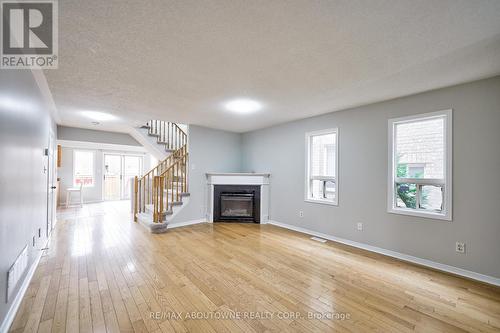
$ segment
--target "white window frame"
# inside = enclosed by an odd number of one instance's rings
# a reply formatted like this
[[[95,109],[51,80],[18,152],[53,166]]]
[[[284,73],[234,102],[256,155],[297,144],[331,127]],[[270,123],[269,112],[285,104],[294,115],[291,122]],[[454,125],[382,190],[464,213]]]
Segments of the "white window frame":
[[[421,114],[405,117],[389,119],[388,124],[388,189],[387,194],[388,212],[390,213],[451,221],[452,217],[452,130],[453,123],[452,118],[452,109],[434,112]],[[416,122],[440,117],[444,117],[444,171],[443,179],[407,178],[402,178],[396,179],[396,136],[395,129],[397,124]],[[443,187],[443,208],[442,212],[432,212],[417,208],[402,208],[396,206],[396,183],[410,183],[420,185],[438,185]]]
[[[305,178],[305,200],[306,202],[323,204],[335,206],[338,206],[339,190],[338,170],[339,150],[339,128],[331,128],[329,129],[314,131],[305,133],[305,171],[306,169]],[[335,173],[334,177],[320,177],[323,178],[328,178],[329,181],[333,181],[335,184],[335,200],[324,200],[313,198],[311,197],[310,184],[310,177],[311,179],[310,171],[311,149],[311,139],[313,136],[324,135],[326,134],[336,134],[335,157]]]
[[[74,150],[73,151],[73,161],[72,173],[73,187],[78,187],[80,186],[75,183],[76,177],[75,170],[76,162],[75,164],[76,158],[76,153],[79,152],[88,152],[92,153],[92,176],[93,180],[92,185],[83,185],[84,188],[91,188],[96,186],[96,180],[97,182],[96,175],[96,153],[94,150],[82,149],[76,149]]]

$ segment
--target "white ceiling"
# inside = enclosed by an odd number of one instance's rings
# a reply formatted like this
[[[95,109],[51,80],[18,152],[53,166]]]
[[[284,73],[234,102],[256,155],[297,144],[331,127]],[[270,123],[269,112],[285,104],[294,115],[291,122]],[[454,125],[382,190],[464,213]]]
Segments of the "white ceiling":
[[[500,0],[468,0],[365,0],[326,1],[278,0],[149,1],[107,0],[65,0],[59,2],[59,69],[44,71],[63,124],[82,127],[92,127],[91,123],[77,114],[78,109],[110,112],[120,117],[123,121],[100,124],[97,128],[124,131],[130,125],[137,125],[153,118],[242,132],[284,122],[500,74]],[[251,115],[232,114],[224,110],[220,104],[235,97],[255,98],[266,105],[262,111]]]

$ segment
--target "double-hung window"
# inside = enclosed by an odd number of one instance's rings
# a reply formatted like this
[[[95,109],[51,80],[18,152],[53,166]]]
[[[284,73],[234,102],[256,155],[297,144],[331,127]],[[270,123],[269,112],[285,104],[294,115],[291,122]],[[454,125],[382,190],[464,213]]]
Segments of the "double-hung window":
[[[306,171],[306,201],[337,205],[338,203],[338,130],[337,128],[307,133],[306,134],[306,154],[307,158]]]
[[[451,220],[452,214],[452,112],[449,110],[389,120],[389,173],[388,196],[388,212],[395,213],[439,219]]]
[[[81,183],[85,187],[90,187],[94,186],[95,181],[94,172],[94,151],[79,150],[75,150],[73,157],[73,183],[75,187],[79,187]]]

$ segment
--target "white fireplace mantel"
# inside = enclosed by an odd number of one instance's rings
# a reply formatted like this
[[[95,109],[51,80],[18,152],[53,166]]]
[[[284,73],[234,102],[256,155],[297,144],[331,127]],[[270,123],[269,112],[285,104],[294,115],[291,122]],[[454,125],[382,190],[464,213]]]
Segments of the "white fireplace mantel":
[[[214,198],[214,185],[261,185],[260,202],[261,202],[260,213],[260,223],[263,224],[267,223],[269,216],[269,195],[270,173],[223,173],[212,172],[206,173],[208,190],[207,201],[207,218],[209,222],[213,222]]]

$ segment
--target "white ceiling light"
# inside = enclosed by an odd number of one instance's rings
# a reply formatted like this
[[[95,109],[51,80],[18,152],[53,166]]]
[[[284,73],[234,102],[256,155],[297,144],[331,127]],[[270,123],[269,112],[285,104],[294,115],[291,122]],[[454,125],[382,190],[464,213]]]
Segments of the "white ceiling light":
[[[262,109],[262,104],[254,100],[248,99],[235,99],[230,101],[229,101],[224,104],[225,109],[237,113],[245,114],[246,113],[250,113],[258,111]]]
[[[115,120],[118,118],[117,117],[111,114],[102,112],[94,111],[81,111],[80,114],[90,119],[97,121],[110,121]]]

